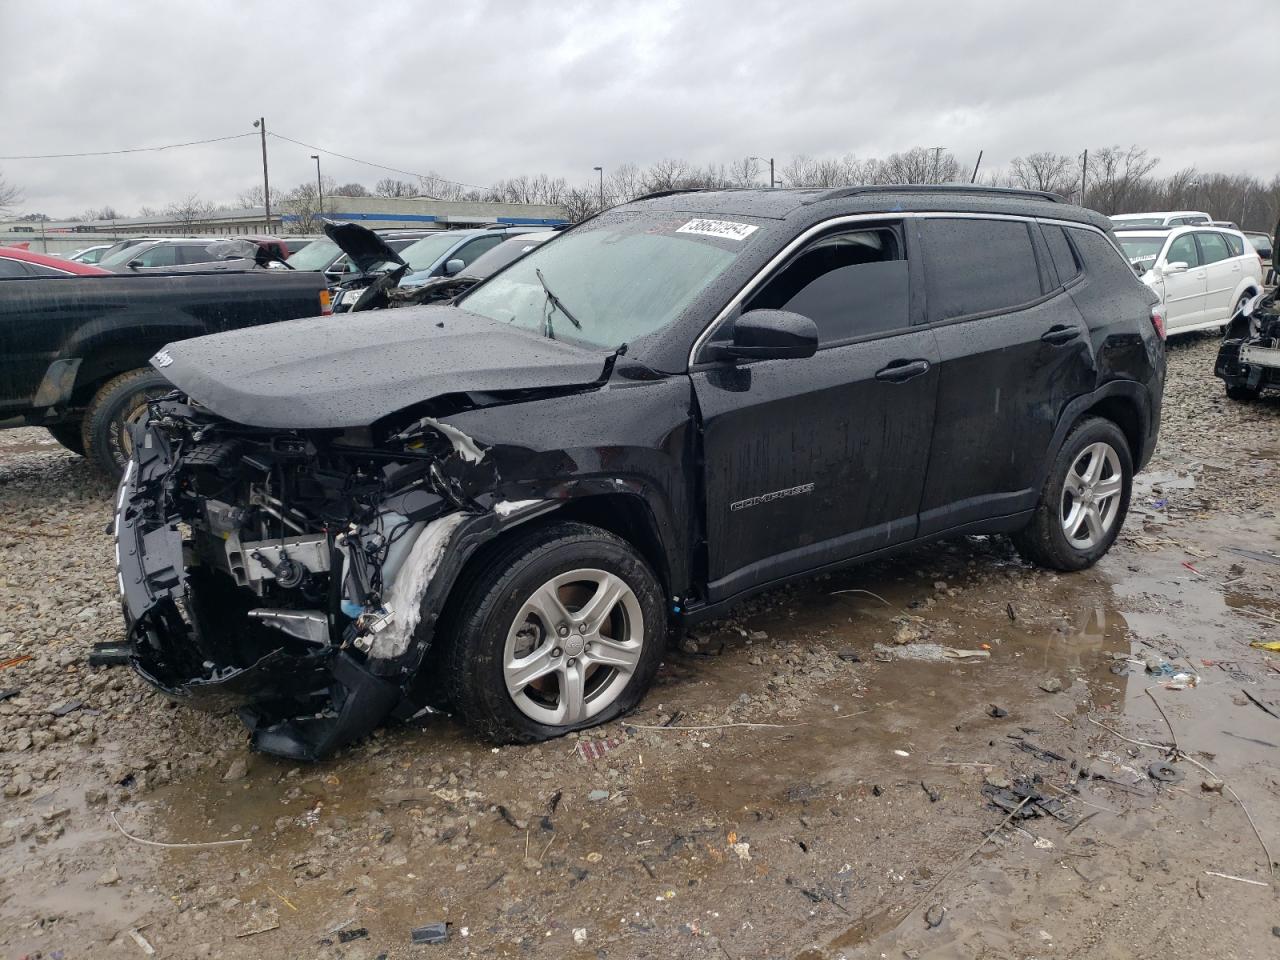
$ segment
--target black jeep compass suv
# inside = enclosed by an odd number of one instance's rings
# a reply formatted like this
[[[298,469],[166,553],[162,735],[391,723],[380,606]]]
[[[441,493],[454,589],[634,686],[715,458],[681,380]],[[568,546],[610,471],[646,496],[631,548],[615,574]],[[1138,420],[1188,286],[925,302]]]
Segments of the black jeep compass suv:
[[[152,362],[175,387],[134,430],[133,456],[119,493],[116,527],[119,579],[136,668],[154,684],[193,704],[242,710],[260,750],[312,759],[435,697],[497,741],[535,741],[610,720],[637,705],[654,676],[671,627],[715,615],[749,594],[800,576],[960,533],[1006,533],[1029,560],[1061,571],[1088,567],[1110,548],[1125,518],[1134,473],[1149,461],[1156,441],[1166,360],[1152,294],[1134,276],[1102,216],[1041,193],[975,188],[862,187],[830,190],[674,192],[627,203],[563,233],[449,304],[283,322],[169,345]]]

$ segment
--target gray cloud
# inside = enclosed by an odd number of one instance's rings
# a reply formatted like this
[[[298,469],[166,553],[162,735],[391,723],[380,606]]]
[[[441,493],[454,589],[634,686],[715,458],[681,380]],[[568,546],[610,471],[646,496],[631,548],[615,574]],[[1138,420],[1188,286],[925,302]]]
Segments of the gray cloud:
[[[993,167],[1036,149],[1074,154],[1086,147],[1139,143],[1161,158],[1160,173],[1186,166],[1271,177],[1280,168],[1280,136],[1263,71],[1243,56],[1241,36],[1280,37],[1280,5],[1271,0],[1161,3],[1156,10],[1105,2],[855,4],[713,0],[620,3],[490,2],[452,5],[405,2],[78,2],[47,4],[0,0],[0,34],[6,38],[0,116],[0,155],[103,150],[252,132],[251,120],[264,114],[273,131],[346,154],[483,186],[505,176],[543,172],[587,184],[594,166],[682,157],[699,164],[753,155],[882,155],[916,145],[944,145],[970,165],[981,148]],[[0,174],[26,191],[24,208],[58,215],[108,203],[126,212],[193,193],[220,202],[261,181],[256,138],[108,159],[0,161]],[[315,175],[309,149],[271,140],[272,182],[287,188]],[[384,172],[326,156],[325,174],[372,185]]]

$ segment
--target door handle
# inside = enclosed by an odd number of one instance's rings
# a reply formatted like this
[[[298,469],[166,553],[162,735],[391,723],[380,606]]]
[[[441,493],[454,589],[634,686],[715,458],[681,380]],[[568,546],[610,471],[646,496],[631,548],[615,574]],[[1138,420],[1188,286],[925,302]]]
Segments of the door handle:
[[[1080,337],[1080,332],[1077,327],[1071,326],[1055,325],[1042,335],[1040,339],[1045,342],[1056,345],[1065,344]]]
[[[876,372],[875,377],[878,380],[898,383],[906,381],[930,371],[929,361],[921,359],[910,361],[903,359],[898,359]]]

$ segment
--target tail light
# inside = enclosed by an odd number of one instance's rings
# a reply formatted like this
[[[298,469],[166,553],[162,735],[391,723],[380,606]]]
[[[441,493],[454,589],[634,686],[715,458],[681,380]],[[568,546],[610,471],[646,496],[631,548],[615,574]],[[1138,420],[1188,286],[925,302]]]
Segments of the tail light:
[[[320,291],[319,295],[320,309],[321,315],[331,315],[333,312],[331,295],[327,288]]]
[[[1159,306],[1152,306],[1150,313],[1151,322],[1158,336],[1162,341],[1166,339],[1165,321]]]

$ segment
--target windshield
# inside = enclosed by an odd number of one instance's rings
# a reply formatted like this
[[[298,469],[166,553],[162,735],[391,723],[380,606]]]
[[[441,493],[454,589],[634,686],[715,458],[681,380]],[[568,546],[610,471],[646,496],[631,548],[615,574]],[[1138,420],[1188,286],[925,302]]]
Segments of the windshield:
[[[534,250],[461,300],[459,306],[470,312],[549,335],[613,348],[665,327],[749,245],[757,226],[742,222],[691,218],[686,214],[620,214],[589,228],[580,228]],[[554,302],[558,300],[581,325],[580,330]]]
[[[403,249],[398,251],[401,257],[409,266],[409,272],[414,273],[427,270],[442,256],[463,238],[458,232],[446,231],[441,234],[423,238],[412,243]]]
[[[307,271],[317,271],[325,269],[341,252],[340,248],[333,241],[326,239],[321,239],[309,243],[302,249],[288,257],[286,262],[296,270]]]
[[[1144,270],[1149,269],[1157,259],[1165,242],[1165,237],[1132,237],[1119,235],[1117,239],[1132,264]]]
[[[1164,217],[1111,217],[1112,221],[1118,226],[1128,227],[1126,228],[1153,226],[1165,226]]]
[[[1272,252],[1272,240],[1264,235],[1256,234],[1249,234],[1247,237],[1254,248],[1259,252],[1270,256]]]

